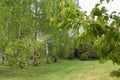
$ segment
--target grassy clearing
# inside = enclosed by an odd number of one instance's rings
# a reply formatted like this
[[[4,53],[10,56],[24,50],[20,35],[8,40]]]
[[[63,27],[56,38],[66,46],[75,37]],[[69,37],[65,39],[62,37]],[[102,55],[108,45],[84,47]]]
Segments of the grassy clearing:
[[[35,67],[30,67],[26,69],[23,70],[15,69],[5,66],[0,66],[0,80],[120,80],[120,79],[116,79],[111,77],[109,77],[109,74],[112,70],[117,69],[120,67],[116,65],[112,65],[112,63],[110,61],[105,63],[106,64],[101,64],[97,61],[88,61],[72,60],[62,60],[57,63],[47,64],[41,64],[41,66]]]

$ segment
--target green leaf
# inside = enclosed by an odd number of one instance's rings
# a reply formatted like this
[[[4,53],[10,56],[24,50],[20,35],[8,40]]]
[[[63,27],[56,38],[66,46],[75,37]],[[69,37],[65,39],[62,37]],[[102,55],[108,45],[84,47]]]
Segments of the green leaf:
[[[97,7],[96,6],[94,13],[94,15],[99,16],[101,16],[102,15],[100,9]]]
[[[110,0],[106,0],[108,4],[110,1]]]
[[[107,9],[103,6],[101,9],[102,14],[103,13],[106,13],[107,11]]]
[[[101,3],[105,0],[100,0],[100,4]]]
[[[111,25],[110,23],[110,27],[113,27],[115,25],[115,21],[112,21]]]
[[[101,4],[96,4],[95,7],[97,7]]]

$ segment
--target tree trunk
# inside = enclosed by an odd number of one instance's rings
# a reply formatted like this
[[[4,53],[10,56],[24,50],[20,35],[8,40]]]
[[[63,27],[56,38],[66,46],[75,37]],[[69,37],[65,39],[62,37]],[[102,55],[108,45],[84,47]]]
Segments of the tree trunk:
[[[2,56],[2,64],[4,64],[4,56]]]
[[[34,25],[36,30],[35,31],[34,40],[37,41],[37,31],[38,33],[37,28],[37,23],[38,11],[38,5],[36,0],[35,5],[35,25]],[[33,65],[36,66],[38,65],[37,60],[37,51],[38,50],[34,49],[33,58],[34,62],[33,60]]]
[[[0,64],[4,64],[4,57],[2,52],[0,52]]]
[[[53,62],[56,63],[57,61],[57,60],[56,56],[53,56]]]
[[[38,50],[34,49],[34,54],[33,52],[34,57],[33,61],[33,65],[36,66],[38,65],[37,60],[37,51]],[[36,42],[37,39],[37,33],[35,33],[35,37],[34,38]]]
[[[26,61],[26,65],[29,66],[29,58],[27,56]]]
[[[33,64],[35,66],[39,65],[37,63],[37,53],[35,48],[34,53],[34,58],[33,61],[34,59]]]
[[[46,40],[46,63],[49,63],[49,53],[48,46],[48,42]]]

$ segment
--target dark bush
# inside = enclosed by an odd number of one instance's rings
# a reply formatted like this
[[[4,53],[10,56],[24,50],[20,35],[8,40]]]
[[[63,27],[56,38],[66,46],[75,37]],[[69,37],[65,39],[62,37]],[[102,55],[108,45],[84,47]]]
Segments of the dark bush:
[[[93,60],[101,58],[100,57],[100,56],[97,52],[93,50],[92,45],[93,47],[93,43],[91,42],[90,42],[86,44],[80,44],[76,52],[78,53],[74,53],[75,57],[76,57],[82,60]]]
[[[81,53],[80,59],[83,60],[88,60],[89,58],[88,53],[86,52],[82,54]]]
[[[84,52],[86,53],[82,53],[80,56],[80,59],[83,60],[94,60],[99,59],[99,55],[96,54],[98,53],[94,53]]]

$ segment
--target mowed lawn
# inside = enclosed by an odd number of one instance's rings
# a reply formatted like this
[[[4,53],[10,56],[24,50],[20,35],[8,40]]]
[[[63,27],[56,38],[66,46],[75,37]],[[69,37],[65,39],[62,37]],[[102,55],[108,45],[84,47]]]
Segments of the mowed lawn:
[[[0,66],[0,80],[120,80],[120,79],[116,79],[116,78],[109,77],[109,74],[111,71],[119,68],[119,66],[111,64],[113,63],[109,61],[103,64],[100,64],[99,61],[88,61],[72,60],[59,60],[58,63],[44,64],[39,65],[41,66],[34,67],[30,67],[22,70],[18,69],[11,68],[7,66]]]

